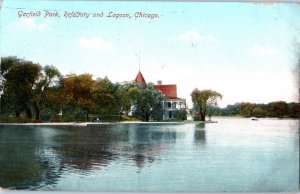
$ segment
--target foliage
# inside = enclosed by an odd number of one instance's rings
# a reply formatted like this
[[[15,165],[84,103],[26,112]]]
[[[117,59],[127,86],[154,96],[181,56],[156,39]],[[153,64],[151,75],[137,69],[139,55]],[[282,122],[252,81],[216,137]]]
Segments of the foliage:
[[[4,117],[0,119],[0,122],[5,123],[30,123],[33,121],[30,119],[19,117],[13,117],[7,116],[5,117]]]
[[[67,75],[63,80],[63,89],[62,93],[63,93],[66,104],[77,107],[82,110],[85,111],[86,115],[86,120],[89,120],[89,115],[90,111],[94,108],[95,104],[95,102],[93,99],[93,92],[97,90],[97,86],[96,81],[92,79],[92,75],[90,74],[83,74],[79,75],[71,74],[72,75]],[[78,111],[79,116],[78,114],[76,118],[77,119],[81,119],[80,115],[82,111]],[[75,113],[74,116],[76,115]]]
[[[43,101],[45,109],[41,116],[43,117],[43,114],[46,114],[51,113],[52,116],[58,115],[59,113],[63,108],[66,104],[66,101],[63,94],[63,90],[61,81],[59,84],[54,87],[49,88],[44,94],[44,101]]]
[[[34,96],[33,97],[33,107],[35,111],[35,118],[36,120],[40,120],[40,114],[42,108],[43,110],[46,100],[47,96],[47,90],[51,89],[50,88],[50,87],[54,87],[59,83],[60,77],[61,76],[60,73],[56,67],[47,65],[47,66],[44,67],[42,72],[38,80],[33,87]]]
[[[180,110],[175,110],[174,114],[174,118],[177,120],[182,120],[180,121],[187,120],[187,113],[185,109],[178,109]]]
[[[6,68],[1,73],[3,80],[3,96],[4,96],[3,100],[8,100],[4,103],[10,107],[11,111],[15,111],[17,117],[20,117],[20,113],[25,110],[28,119],[32,119],[32,114],[30,106],[32,102],[34,95],[33,88],[39,77],[41,73],[41,65],[37,64],[30,61],[21,60],[16,58],[10,58],[1,61],[1,67],[2,65]]]
[[[149,85],[145,88],[137,85],[134,87],[130,88],[129,92],[132,99],[132,104],[134,105],[135,109],[135,115],[139,116],[142,120],[148,122],[150,118],[150,116],[162,106],[162,102],[166,99],[165,98],[160,92]]]
[[[76,105],[65,105],[63,109],[62,108],[62,113],[61,120],[64,122],[83,121],[89,121],[86,116],[86,110],[84,110],[80,107]]]
[[[283,118],[286,114],[287,112],[288,114],[288,104],[286,102],[282,101],[279,101],[275,102],[269,103],[269,110],[270,116],[274,117]]]
[[[267,116],[266,115],[266,111],[264,110],[260,107],[256,107],[252,109],[252,114],[253,116],[259,118]]]
[[[300,118],[300,103],[289,103],[288,106],[288,116],[294,118]]]
[[[247,102],[245,103],[241,103],[240,107],[240,111],[239,111],[241,116],[244,117],[251,117],[252,115],[252,110],[254,107],[251,103]]]
[[[95,101],[96,105],[96,113],[103,115],[110,115],[108,114],[115,115],[120,115],[122,111],[121,99],[122,99],[121,93],[119,90],[121,86],[117,83],[118,84],[114,84],[106,77],[103,79],[98,79],[96,83],[97,87],[93,94],[93,97]]]
[[[131,109],[132,104],[131,102],[130,89],[136,86],[134,82],[125,82],[119,87],[118,92],[119,100],[118,98],[121,108],[121,112],[124,112],[127,117]]]
[[[163,106],[162,104],[156,109],[158,110],[156,110],[152,113],[151,118],[153,121],[162,121],[163,119],[164,109],[163,111]]]
[[[193,90],[191,94],[192,100],[194,104],[194,108],[196,109],[199,114],[200,118],[201,121],[205,121],[205,118],[208,106],[209,107],[218,105],[217,104],[217,100],[222,98],[222,95],[219,93],[215,91],[211,90],[198,90],[197,88]]]
[[[271,102],[267,104],[259,104],[251,103],[247,102],[237,103],[233,105],[228,105],[227,107],[223,108],[213,107],[212,114],[212,115],[219,116],[234,116],[251,117],[251,116],[260,118],[261,117],[273,117],[284,118],[282,117],[299,118],[300,116],[300,103],[294,103],[296,102],[288,103],[287,103],[283,101],[278,101],[276,102]]]
[[[192,117],[193,121],[200,121],[200,118],[199,114],[194,114],[196,113],[192,114]]]

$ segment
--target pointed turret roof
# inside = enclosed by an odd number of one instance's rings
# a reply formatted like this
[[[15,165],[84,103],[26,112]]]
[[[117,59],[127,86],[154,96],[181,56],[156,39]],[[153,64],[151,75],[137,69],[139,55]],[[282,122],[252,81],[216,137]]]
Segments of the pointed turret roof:
[[[147,85],[147,84],[141,72],[139,71],[135,79],[135,82],[139,84],[142,84]]]

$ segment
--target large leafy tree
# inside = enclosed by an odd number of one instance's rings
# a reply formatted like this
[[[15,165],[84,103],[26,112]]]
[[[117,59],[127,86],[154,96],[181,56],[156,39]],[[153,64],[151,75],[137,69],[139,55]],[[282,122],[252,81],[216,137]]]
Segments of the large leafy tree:
[[[35,118],[36,120],[40,120],[40,114],[42,107],[43,109],[47,98],[47,91],[52,87],[54,87],[59,84],[61,74],[60,73],[56,67],[47,65],[48,66],[43,67],[43,70],[38,80],[35,84],[33,88],[34,95],[32,100],[34,111],[35,109]]]
[[[1,72],[1,76],[4,81],[3,87],[4,99],[8,99],[7,103],[12,105],[11,106],[15,111],[17,117],[20,117],[20,112],[24,110],[26,111],[27,118],[30,119],[32,118],[32,114],[30,106],[31,106],[31,101],[34,95],[33,89],[36,82],[41,74],[41,66],[38,64],[32,62],[19,59],[11,57],[4,60],[4,68]]]
[[[130,89],[135,87],[137,85],[133,82],[124,82],[118,89],[118,94],[120,102],[121,108],[120,112],[125,113],[125,114],[127,117],[131,109],[132,104],[131,102]]]
[[[93,97],[93,93],[97,89],[97,85],[95,79],[94,81],[91,74],[83,74],[79,75],[71,74],[72,75],[67,75],[63,80],[63,87],[62,91],[66,104],[67,104],[74,107],[78,107],[84,111],[85,111],[86,115],[86,120],[89,120],[89,114],[95,105]]]
[[[278,101],[276,102],[272,102],[268,104],[269,113],[271,117],[276,117],[281,118],[287,115],[288,115],[288,104],[284,101]]]
[[[136,111],[141,113],[141,115],[140,115],[144,121],[148,122],[150,118],[150,116],[162,106],[162,102],[165,100],[165,96],[162,93],[155,89],[153,87],[150,83],[148,86],[144,87],[136,85],[136,86],[131,88],[130,90],[130,94],[132,101],[133,104],[136,110]]]
[[[1,106],[0,110],[2,114],[4,108],[6,113],[8,112],[9,114],[11,111],[15,111],[14,108],[13,100],[12,96],[13,95],[8,93],[7,88],[5,88],[5,85],[7,74],[8,73],[10,68],[14,66],[16,64],[20,62],[20,61],[21,60],[14,56],[9,56],[11,57],[3,57],[1,58],[0,79],[0,90],[1,102]],[[5,90],[6,90],[5,94],[3,95],[2,95]]]
[[[122,111],[121,100],[121,94],[119,91],[121,87],[121,85],[117,83],[115,84],[110,81],[107,77],[106,77],[102,79],[98,78],[96,82],[97,88],[94,92],[93,95],[96,105],[96,112],[102,115],[120,115],[121,111]]]
[[[222,95],[219,93],[215,91],[211,90],[200,90],[196,88],[196,89],[193,90],[191,94],[192,100],[193,104],[194,102],[194,107],[199,115],[201,121],[205,121],[205,119],[206,113],[209,107],[218,105],[217,104],[217,100],[222,98]]]
[[[14,56],[8,56],[10,57],[5,57],[1,58],[1,70],[0,68],[1,76],[1,80],[4,81],[6,75],[11,67],[12,67],[18,63],[22,62],[20,61],[22,60]]]

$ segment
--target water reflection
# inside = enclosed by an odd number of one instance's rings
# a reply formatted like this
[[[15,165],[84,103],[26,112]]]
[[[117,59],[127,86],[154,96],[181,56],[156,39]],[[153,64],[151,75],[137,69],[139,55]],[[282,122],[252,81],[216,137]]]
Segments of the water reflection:
[[[24,127],[24,128],[8,126],[4,127],[0,126],[0,141],[0,186],[5,188],[22,189],[35,189],[41,185],[51,185],[55,184],[61,174],[61,170],[54,157],[49,157],[48,152],[52,151],[44,145],[42,145],[43,140],[40,131],[38,131],[33,127]]]
[[[195,144],[200,146],[201,148],[205,147],[206,141],[206,130],[202,129],[201,130],[196,128],[194,131],[194,142]]]
[[[118,125],[92,125],[87,127],[73,126],[72,128],[68,127],[63,127],[66,133],[62,133],[54,138],[54,144],[53,149],[57,151],[57,153],[61,159],[61,165],[71,167],[80,170],[91,171],[96,168],[108,166],[113,160],[124,159],[128,161],[132,161],[141,170],[145,165],[147,163],[151,164],[158,159],[161,151],[166,145],[176,141],[176,132],[171,130],[160,131],[155,128],[149,128],[149,125],[138,124],[124,125]]]
[[[189,192],[250,191],[291,191],[298,187],[299,157],[298,158],[299,147],[294,147],[294,142],[299,142],[299,133],[295,126],[288,125],[288,121],[272,121],[273,125],[269,125],[269,120],[257,122],[235,119],[223,124],[207,125],[201,128],[192,123],[176,125],[162,124],[125,124],[78,126],[0,126],[0,186],[8,189],[53,190],[118,191],[143,191],[172,192],[185,191]],[[261,177],[265,177],[266,185],[256,183]],[[254,189],[249,187],[253,185],[258,186]],[[278,169],[275,175],[273,168]],[[245,122],[247,127],[241,128]],[[283,168],[278,168],[279,163]],[[280,129],[277,124],[281,124]]]
[[[53,147],[61,159],[61,166],[70,166],[75,169],[82,170],[91,170],[95,167],[103,166],[107,166],[110,162],[118,158],[118,154],[115,150],[116,142],[123,141],[128,141],[128,134],[123,131],[114,131],[114,133],[111,133],[112,130],[110,126],[105,126],[100,130],[93,127],[89,127],[75,126],[70,129],[54,138],[55,143]]]
[[[148,164],[151,164],[160,159],[160,155],[162,150],[176,142],[177,132],[169,129],[162,130],[159,125],[129,124],[127,125],[118,124],[114,125],[92,125],[87,127],[81,126],[60,126],[50,127],[28,126],[0,126],[0,186],[5,188],[18,189],[36,189],[43,187],[51,188],[51,185],[55,185],[57,181],[63,173],[69,173],[79,171],[87,175],[90,172],[104,168],[109,165],[113,161],[119,160],[131,162],[137,167],[138,172]]]

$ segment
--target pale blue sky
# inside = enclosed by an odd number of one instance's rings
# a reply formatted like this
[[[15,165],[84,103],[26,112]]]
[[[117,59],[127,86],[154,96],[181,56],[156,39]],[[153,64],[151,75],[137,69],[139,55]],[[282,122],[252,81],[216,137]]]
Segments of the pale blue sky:
[[[238,102],[247,101],[257,103],[265,103],[278,100],[293,101],[298,101],[297,87],[292,72],[296,64],[295,43],[300,41],[300,4],[274,4],[270,5],[247,3],[161,2],[107,2],[91,1],[87,2],[75,1],[29,1],[4,0],[1,12],[1,56],[7,56],[12,55],[38,62],[42,65],[53,64],[64,74],[72,73],[90,73],[97,77],[102,77],[106,76],[114,82],[119,82],[133,80],[138,72],[139,59],[138,54],[140,49],[141,70],[147,82],[155,82],[160,79],[166,84],[177,84],[178,96],[187,99],[191,107],[190,93],[195,88],[216,90],[223,94],[223,99],[220,103],[221,107]],[[68,19],[63,17],[64,11],[99,12],[103,11],[106,16],[109,12],[120,13],[128,13],[133,16],[136,11],[141,12],[159,14],[159,19],[124,18],[120,19],[102,18],[74,18]],[[38,18],[18,18],[18,11],[42,11],[42,16]],[[43,18],[44,10],[57,10],[60,14],[61,18]]]

